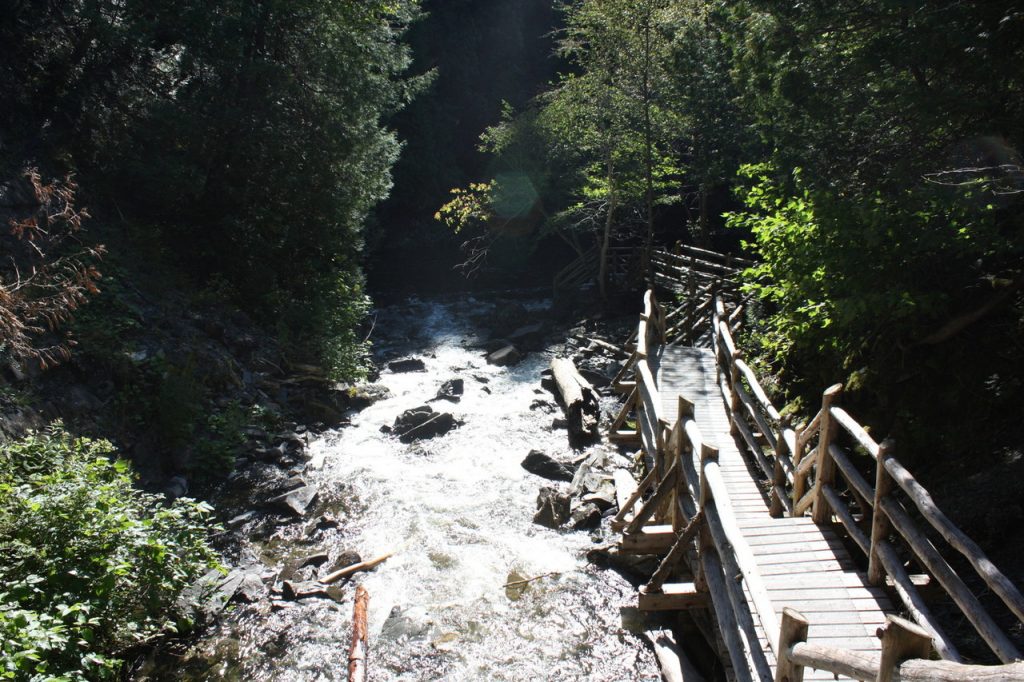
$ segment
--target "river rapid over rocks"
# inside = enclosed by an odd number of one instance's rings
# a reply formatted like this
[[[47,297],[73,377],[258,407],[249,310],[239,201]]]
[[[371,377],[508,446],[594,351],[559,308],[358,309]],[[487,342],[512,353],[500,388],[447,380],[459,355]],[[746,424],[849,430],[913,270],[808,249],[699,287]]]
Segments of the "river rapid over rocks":
[[[139,679],[240,680],[345,680],[355,585],[364,585],[370,594],[368,667],[370,680],[660,680],[652,654],[634,633],[636,588],[618,573],[588,564],[587,551],[611,538],[606,521],[591,531],[553,530],[532,522],[541,486],[565,486],[528,473],[520,464],[533,449],[560,461],[577,462],[598,451],[629,462],[605,443],[573,450],[564,429],[552,425],[561,415],[551,395],[540,388],[541,374],[555,353],[564,354],[565,332],[556,329],[511,367],[486,362],[494,323],[512,306],[536,320],[549,318],[549,303],[542,300],[513,301],[467,296],[410,300],[377,310],[374,337],[376,359],[383,370],[378,380],[391,394],[352,416],[350,426],[324,433],[310,444],[303,480],[319,492],[303,518],[290,521],[249,519],[230,550],[232,564],[251,567],[255,588],[247,602],[234,605],[172,665],[141,673]],[[390,431],[400,413],[424,405],[453,416],[455,428],[441,435],[406,443]],[[353,560],[353,551],[365,559],[395,553],[375,569],[304,596],[300,591],[328,572]],[[421,359],[424,365],[392,365],[388,361]]]

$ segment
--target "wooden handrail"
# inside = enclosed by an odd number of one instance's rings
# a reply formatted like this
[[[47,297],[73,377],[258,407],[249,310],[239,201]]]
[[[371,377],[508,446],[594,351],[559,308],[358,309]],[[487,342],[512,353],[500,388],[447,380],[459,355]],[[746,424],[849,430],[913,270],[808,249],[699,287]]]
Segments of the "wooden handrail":
[[[773,513],[787,511],[799,516],[812,508],[815,523],[840,523],[849,538],[868,556],[870,584],[883,585],[887,580],[919,628],[904,624],[888,646],[883,636],[883,655],[873,656],[786,640],[795,630],[777,621],[746,542],[736,526],[721,471],[703,442],[689,403],[680,398],[679,418],[673,425],[664,421],[658,388],[648,356],[678,330],[698,321],[691,299],[667,315],[649,289],[636,334],[637,351],[634,357],[637,422],[645,449],[655,455],[652,484],[638,495],[655,491],[629,525],[633,529],[667,506],[677,532],[684,530],[680,520],[702,514],[701,551],[689,560],[701,564],[717,610],[727,612],[722,624],[745,630],[752,625],[743,590],[725,576],[742,576],[747,593],[780,662],[779,670],[811,665],[866,680],[931,679],[927,675],[942,675],[933,679],[1024,679],[1022,664],[998,666],[962,666],[955,645],[941,629],[909,575],[904,559],[889,540],[894,536],[936,580],[1001,660],[1008,663],[1021,657],[1019,651],[924,533],[901,499],[903,495],[948,545],[962,554],[986,584],[1019,620],[1024,621],[1024,595],[941,510],[924,487],[892,456],[892,443],[878,443],[849,413],[834,403],[842,390],[838,384],[823,392],[821,410],[801,429],[790,429],[735,343],[723,297],[703,300],[702,308],[712,307],[711,326],[721,389],[727,400],[732,427],[770,481]],[[764,667],[743,637],[726,637],[734,664],[763,678]],[[899,642],[907,638],[918,648],[914,656],[923,656],[920,642],[926,642],[946,661],[940,664],[921,660],[902,662]],[[855,444],[870,456],[877,477],[868,481],[844,445]],[[684,451],[703,454],[699,472]]]
[[[981,548],[952,522],[934,502],[927,490],[895,459],[889,458],[882,463],[887,471],[915,505],[923,518],[929,522],[949,544],[965,556],[989,588],[997,594],[1018,619],[1024,620],[1024,597],[1014,584],[991,562]]]
[[[807,643],[809,629],[807,619],[797,611],[786,607],[782,615],[779,663],[776,676],[776,681],[802,682],[804,666],[868,682],[898,680],[902,682],[1019,682],[1024,679],[1024,661],[997,666],[968,665],[947,661],[927,661],[928,633],[921,631],[914,624],[900,618],[889,616],[885,626],[881,629],[882,649],[880,653],[853,651],[831,646]]]
[[[729,416],[735,432],[770,481],[773,513],[787,509],[800,516],[812,508],[816,523],[829,523],[834,516],[852,540],[869,558],[869,581],[876,585],[884,584],[886,575],[910,615],[927,631],[937,652],[945,659],[959,661],[959,654],[950,639],[943,633],[911,580],[900,556],[886,538],[893,532],[931,573],[1001,660],[1007,662],[1021,655],[924,534],[900,501],[893,496],[894,489],[906,495],[917,511],[947,544],[965,557],[990,590],[997,594],[1014,616],[1024,622],[1024,595],[988,558],[983,551],[942,512],[922,485],[885,449],[847,411],[833,404],[842,388],[837,385],[823,393],[822,408],[800,431],[787,430],[751,367],[743,359],[727,323],[728,314],[722,297],[716,297],[713,317],[715,346],[722,392],[731,408]],[[839,442],[847,436],[877,462],[878,481],[868,482]],[[871,521],[871,534],[867,534],[849,507],[852,501]],[[807,492],[806,484],[812,479],[814,488]],[[843,498],[845,488],[853,498]]]

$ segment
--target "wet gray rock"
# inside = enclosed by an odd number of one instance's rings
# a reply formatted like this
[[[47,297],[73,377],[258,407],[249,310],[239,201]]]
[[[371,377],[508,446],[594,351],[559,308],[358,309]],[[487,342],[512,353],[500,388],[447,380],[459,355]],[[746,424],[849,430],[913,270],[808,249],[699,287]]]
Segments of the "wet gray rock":
[[[280,495],[299,489],[307,485],[307,483],[301,476],[295,475],[284,480],[282,484],[278,488],[277,493]]]
[[[543,487],[538,494],[537,503],[537,511],[533,518],[533,522],[552,529],[557,529],[570,518],[570,500],[569,496],[553,488]]]
[[[541,399],[536,399],[531,402],[529,408],[531,411],[536,410],[542,410],[543,412],[550,413],[556,409],[555,405],[549,401]]]
[[[338,528],[340,526],[340,522],[332,516],[326,515],[322,515],[317,521],[315,528],[318,530],[326,530]]]
[[[614,481],[606,481],[596,491],[583,495],[581,499],[585,503],[593,503],[602,513],[616,504]]]
[[[515,364],[522,359],[521,353],[512,345],[505,345],[505,346],[488,354],[486,360],[490,364],[498,366],[510,366]]]
[[[360,554],[353,550],[348,549],[342,551],[338,556],[336,561],[329,571],[322,573],[322,575],[339,570],[364,561]]]
[[[305,515],[312,504],[318,495],[318,488],[314,485],[306,485],[292,491],[271,498],[268,503],[277,510],[284,513],[300,517]]]
[[[245,603],[254,603],[265,597],[269,592],[259,573],[251,571],[245,573],[233,597],[234,601]]]
[[[277,463],[282,461],[288,454],[288,449],[284,442],[272,447],[254,449],[251,453],[252,458],[265,463]]]
[[[300,582],[287,580],[282,582],[281,594],[284,599],[291,601],[297,601],[309,598],[322,598],[331,599],[332,595],[329,591],[327,586],[315,581],[304,581]]]
[[[597,528],[600,526],[602,516],[601,511],[594,503],[584,503],[571,512],[569,521],[571,527],[576,530],[581,530]]]
[[[302,449],[306,447],[306,440],[301,436],[293,431],[286,431],[278,434],[274,436],[273,441],[276,444],[282,444],[293,449]]]
[[[428,638],[434,630],[434,619],[425,608],[417,606],[403,608],[395,605],[391,611],[381,630],[380,637],[384,639],[396,640],[405,638],[414,640]]]
[[[444,435],[457,426],[456,422],[452,414],[434,412],[430,406],[424,405],[404,412],[396,419],[392,429],[393,433],[397,434],[401,442],[408,443],[418,440]]]
[[[170,502],[187,495],[189,489],[187,479],[181,475],[177,475],[170,478],[162,490]]]
[[[329,560],[329,554],[326,552],[319,552],[306,557],[299,563],[299,568],[311,567],[319,567]]]
[[[456,378],[447,381],[443,383],[435,397],[434,400],[447,400],[453,402],[459,402],[464,392],[464,380],[460,378]]]
[[[577,369],[581,375],[596,389],[605,388],[611,384],[611,377],[605,375],[605,374],[583,367]]]
[[[614,485],[611,474],[600,470],[608,459],[602,452],[594,452],[585,459],[576,470],[569,493],[574,496],[582,496],[600,491],[604,485]]]
[[[385,386],[378,384],[365,384],[346,388],[344,390],[347,397],[347,405],[349,409],[361,410],[378,402],[392,397],[392,392]]]
[[[214,619],[227,605],[241,586],[247,573],[241,570],[233,570],[225,576],[217,569],[211,569],[191,585],[183,590],[177,601],[178,608],[185,612],[192,612],[197,623],[205,623]]]
[[[653,555],[638,555],[621,552],[616,545],[601,545],[593,548],[587,552],[587,558],[590,563],[603,568],[610,568],[630,576],[634,576],[645,580],[656,571],[660,562],[660,558]]]
[[[542,371],[540,384],[542,389],[548,392],[554,396],[559,397],[558,388],[553,376],[552,370],[549,368]]]
[[[529,472],[550,480],[563,481],[567,482],[572,481],[574,473],[572,469],[565,464],[556,460],[542,451],[536,450],[531,450],[524,460],[521,462],[521,466]]]
[[[388,363],[388,369],[395,373],[399,373],[418,372],[426,370],[425,364],[423,360],[418,358],[409,358],[400,360],[394,361]]]

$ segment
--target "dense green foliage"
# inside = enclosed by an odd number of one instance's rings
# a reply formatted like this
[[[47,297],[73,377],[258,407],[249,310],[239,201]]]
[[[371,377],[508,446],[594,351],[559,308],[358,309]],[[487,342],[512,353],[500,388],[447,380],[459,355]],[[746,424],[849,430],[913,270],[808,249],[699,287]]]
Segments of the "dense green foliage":
[[[1022,218],[1024,123],[1024,13],[1013,2],[941,4],[887,0],[786,5],[765,0],[688,0],[668,3],[574,0],[564,4],[565,27],[558,42],[570,68],[532,104],[486,131],[483,140],[499,172],[530,177],[551,228],[575,239],[578,247],[610,241],[641,246],[646,231],[665,244],[680,239],[726,249],[743,239],[761,264],[747,273],[750,290],[760,298],[745,345],[757,348],[757,360],[779,377],[791,400],[808,400],[836,380],[847,384],[847,401],[880,429],[903,437],[913,452],[953,451],[979,434],[961,428],[953,445],[935,436],[934,423],[988,423],[984,448],[996,451],[1022,436],[1004,410],[1022,391],[1019,331],[1024,315],[1020,292],[1024,284]],[[492,211],[470,216],[499,231],[505,223]],[[490,203],[497,206],[505,184],[496,172]]]
[[[360,371],[360,340],[356,332],[367,307],[360,267],[363,222],[372,206],[387,195],[400,144],[383,122],[411,98],[418,81],[402,79],[410,58],[398,39],[417,13],[415,2],[230,2],[217,5],[183,0],[162,3],[85,0],[72,3],[16,3],[0,19],[0,87],[12,95],[0,117],[5,172],[30,159],[51,171],[77,170],[97,219],[93,231],[120,222],[121,250],[139,254],[125,262],[168,257],[201,285],[218,280],[240,305],[286,331],[295,353],[322,359],[343,376]]]
[[[218,563],[207,542],[208,506],[182,498],[167,506],[162,498],[136,491],[126,462],[114,459],[110,443],[70,437],[58,424],[44,433],[33,434],[0,450],[0,589],[0,678],[16,680],[68,679],[117,679],[121,655],[147,638],[177,629],[173,608],[182,589]]]

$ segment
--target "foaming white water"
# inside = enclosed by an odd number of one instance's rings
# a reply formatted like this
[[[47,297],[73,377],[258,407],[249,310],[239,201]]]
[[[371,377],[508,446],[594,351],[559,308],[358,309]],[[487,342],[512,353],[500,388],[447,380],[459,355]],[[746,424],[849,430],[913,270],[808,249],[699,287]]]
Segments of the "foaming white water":
[[[524,471],[519,464],[532,448],[563,457],[573,456],[564,431],[551,429],[552,414],[530,406],[539,397],[539,375],[551,360],[547,353],[532,353],[513,368],[490,367],[474,344],[471,322],[459,312],[475,302],[417,302],[379,312],[377,328],[400,340],[390,352],[407,351],[424,360],[427,371],[401,374],[385,371],[379,379],[394,395],[354,416],[352,425],[312,445],[319,469],[307,476],[327,492],[345,490],[334,497],[349,500],[343,542],[366,558],[395,552],[380,568],[355,578],[370,594],[370,668],[372,680],[657,680],[654,662],[636,637],[622,630],[619,608],[633,604],[636,590],[616,574],[589,567],[584,554],[594,541],[589,533],[553,531],[531,523],[538,489],[551,484]],[[344,680],[352,589],[341,604],[310,600],[276,613],[240,614],[230,635],[238,641],[237,661],[221,669],[220,679]],[[404,410],[426,403],[446,379],[463,378],[466,391],[459,402],[433,401],[434,410],[451,412],[464,424],[444,436],[407,445],[380,431]],[[295,537],[295,554],[310,547]],[[539,577],[525,585],[506,586],[508,582]]]

